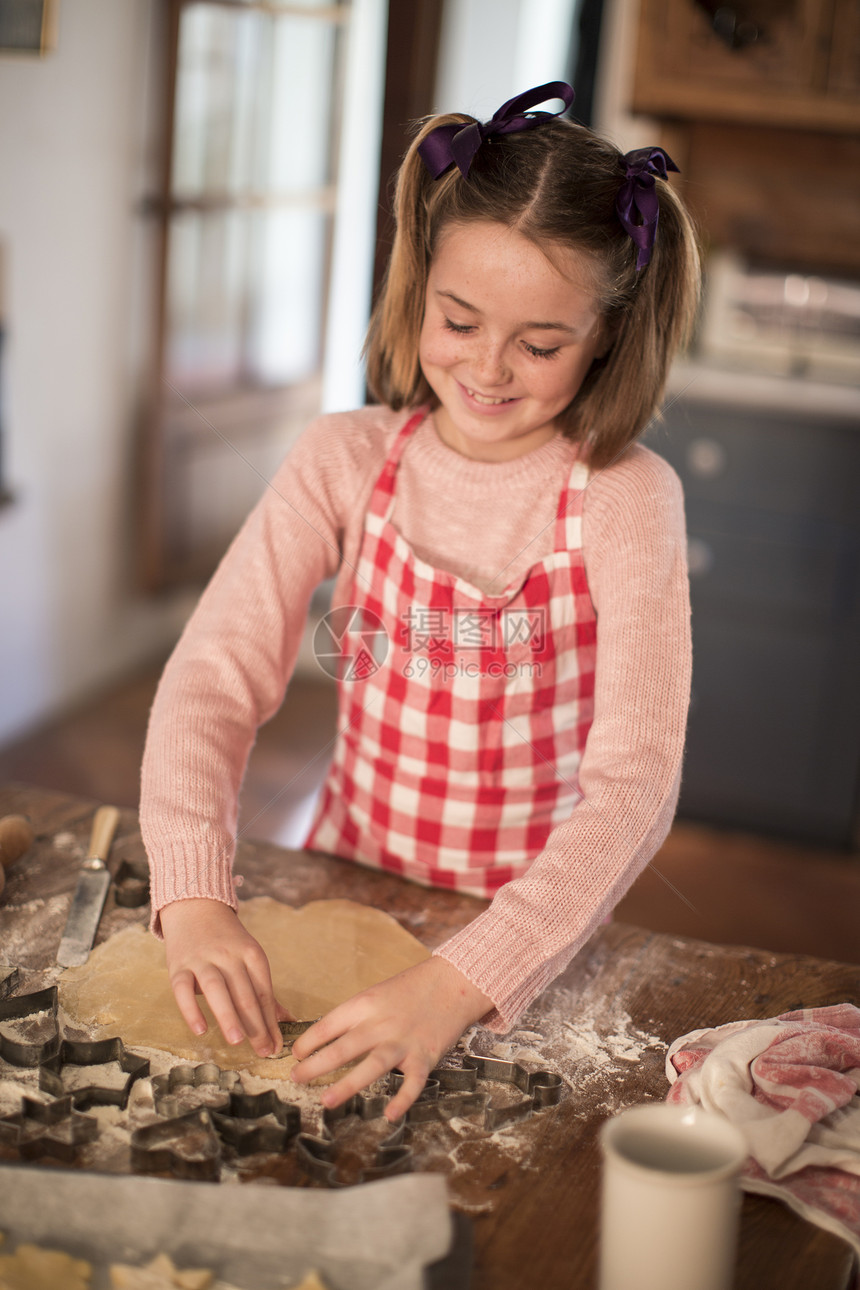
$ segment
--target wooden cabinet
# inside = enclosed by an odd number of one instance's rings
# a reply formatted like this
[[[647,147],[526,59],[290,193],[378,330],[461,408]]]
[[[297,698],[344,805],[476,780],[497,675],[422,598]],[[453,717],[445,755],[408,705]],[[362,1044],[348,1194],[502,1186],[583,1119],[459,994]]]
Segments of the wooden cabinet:
[[[664,118],[721,120],[849,132],[860,129],[860,9],[855,0],[738,0],[725,6],[712,0],[641,0],[632,110]]]
[[[679,401],[670,408],[665,423],[649,432],[647,443],[671,462],[683,480],[687,507],[693,615],[694,680],[680,813],[686,817],[848,846],[855,829],[860,752],[860,518],[856,501],[860,479],[860,435],[855,422],[819,420],[804,414],[765,412],[742,407]]]

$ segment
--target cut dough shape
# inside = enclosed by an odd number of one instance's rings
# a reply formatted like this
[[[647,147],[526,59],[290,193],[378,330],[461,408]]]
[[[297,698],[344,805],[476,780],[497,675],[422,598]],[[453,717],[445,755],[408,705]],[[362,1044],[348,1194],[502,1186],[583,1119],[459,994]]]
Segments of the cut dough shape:
[[[310,1270],[305,1275],[301,1282],[293,1286],[291,1290],[327,1290],[327,1287],[316,1271]]]
[[[19,1245],[14,1255],[0,1255],[0,1290],[90,1290],[91,1285],[92,1267],[87,1261],[73,1258],[65,1253],[26,1243]]]
[[[177,1269],[169,1255],[163,1253],[158,1255],[142,1268],[123,1264],[113,1264],[110,1268],[111,1285],[116,1290],[210,1290],[214,1280],[213,1273],[207,1269]]]
[[[320,900],[296,909],[265,896],[239,903],[239,916],[245,928],[259,941],[269,957],[276,997],[298,1020],[313,1020],[360,991],[428,958],[430,952],[392,917],[380,910],[348,900]],[[294,1061],[288,1053],[280,1059],[259,1058],[246,1041],[234,1047],[224,1041],[203,999],[199,999],[210,1029],[199,1039],[190,1032],[178,1009],[169,983],[163,944],[138,925],[120,931],[95,949],[83,966],[67,969],[59,979],[60,1004],[70,1019],[82,1025],[99,1027],[100,1036],[119,1035],[126,1046],[161,1049],[187,1061],[213,1061],[224,1069],[243,1071],[270,1079],[287,1078]]]

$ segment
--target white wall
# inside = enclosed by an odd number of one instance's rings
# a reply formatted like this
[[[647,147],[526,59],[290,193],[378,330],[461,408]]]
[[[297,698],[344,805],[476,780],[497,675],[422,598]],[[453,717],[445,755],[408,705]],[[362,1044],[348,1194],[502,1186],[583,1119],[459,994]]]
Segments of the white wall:
[[[388,8],[388,0],[353,0],[345,84],[338,178],[338,202],[336,211],[323,388],[323,411],[349,410],[363,404],[365,396],[365,373],[361,353],[370,312],[376,231]]]
[[[579,0],[445,0],[440,47],[440,63],[435,92],[435,111],[463,111],[487,120],[506,100],[532,87],[553,80],[568,80],[570,73],[568,60]]]
[[[144,164],[151,161],[157,90],[149,73],[157,0],[62,0],[58,49],[43,60],[0,57],[0,239],[4,253],[3,309],[7,328],[2,390],[6,482],[17,500],[0,511],[0,743],[168,648],[188,610],[187,600],[152,601],[135,592],[132,572],[134,415],[147,339],[151,251],[138,204],[145,187]]]
[[[576,40],[581,0],[445,0],[439,70],[435,93],[437,111],[464,111],[486,120],[508,97],[550,80],[569,79],[571,42]],[[596,129],[625,150],[655,142],[659,129],[650,118],[634,117],[627,106],[632,82],[639,0],[604,0],[595,110]]]
[[[162,0],[61,0],[58,49],[44,60],[0,58],[0,279],[8,337],[2,366],[5,481],[17,500],[0,511],[0,745],[168,651],[196,599],[196,591],[154,600],[136,591],[134,490],[135,418],[149,354],[154,263],[150,224],[140,213],[141,196],[153,190],[160,120]],[[327,407],[354,405],[364,398],[360,351],[369,306],[376,196],[365,180],[377,174],[387,0],[355,0],[345,94],[350,117],[345,126],[340,210],[347,215],[336,238],[334,285],[339,303],[328,339],[325,398]]]

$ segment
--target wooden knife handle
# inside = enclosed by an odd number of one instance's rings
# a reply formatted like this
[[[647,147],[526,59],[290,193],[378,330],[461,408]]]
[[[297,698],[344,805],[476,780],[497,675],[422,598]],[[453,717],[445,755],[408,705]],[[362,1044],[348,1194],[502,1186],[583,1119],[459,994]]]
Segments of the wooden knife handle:
[[[97,809],[93,822],[88,853],[88,858],[97,858],[106,861],[120,818],[120,813],[117,808],[110,806],[103,806]]]

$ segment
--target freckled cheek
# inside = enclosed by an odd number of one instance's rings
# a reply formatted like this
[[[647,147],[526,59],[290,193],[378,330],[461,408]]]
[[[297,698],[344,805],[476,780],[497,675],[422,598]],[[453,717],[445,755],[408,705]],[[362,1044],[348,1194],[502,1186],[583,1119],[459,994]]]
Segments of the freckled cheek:
[[[433,334],[429,335],[422,333],[419,343],[419,360],[423,369],[430,367],[447,368],[457,363],[462,358],[462,346],[457,337],[453,335],[439,334]]]

